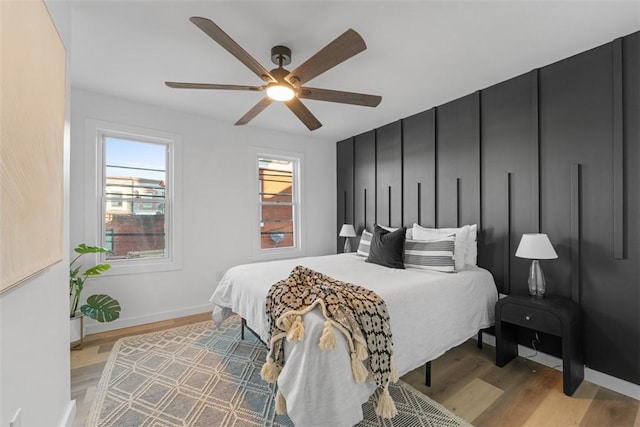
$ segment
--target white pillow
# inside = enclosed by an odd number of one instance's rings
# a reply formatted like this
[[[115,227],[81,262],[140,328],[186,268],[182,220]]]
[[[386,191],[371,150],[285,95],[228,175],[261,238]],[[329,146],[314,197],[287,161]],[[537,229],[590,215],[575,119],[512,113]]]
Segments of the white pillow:
[[[466,264],[476,266],[477,264],[477,253],[478,255],[477,246],[477,224],[469,225],[469,230],[467,242],[466,247],[466,253],[465,258]]]
[[[454,233],[457,235],[460,230],[466,229],[467,233],[467,237],[464,246],[464,258],[465,264],[476,266],[477,264],[477,224],[468,225],[458,228],[442,228],[438,229],[434,228],[427,228],[414,224],[414,228],[416,225],[424,230],[440,232],[443,234]],[[458,251],[458,247],[456,247],[456,251]]]
[[[444,272],[455,272],[455,263],[454,259],[455,247],[455,239],[454,235],[450,235],[439,240],[428,241],[416,240],[406,240],[404,248],[404,264],[406,268],[429,269]]]
[[[437,229],[433,228],[426,228],[414,223],[413,226],[413,239],[418,240],[432,241],[441,239],[444,237],[455,233],[455,247],[454,251],[455,267],[456,271],[463,270],[466,263],[466,255],[467,241],[469,237],[469,226],[465,226],[458,228],[441,228]]]
[[[359,245],[356,252],[358,256],[368,257],[370,251],[370,247],[372,236],[372,234],[365,230],[363,230],[359,244]]]
[[[406,228],[405,240],[412,240],[413,238],[413,230],[410,226]],[[390,227],[377,224],[378,225],[382,228],[390,232],[396,231],[399,227]]]

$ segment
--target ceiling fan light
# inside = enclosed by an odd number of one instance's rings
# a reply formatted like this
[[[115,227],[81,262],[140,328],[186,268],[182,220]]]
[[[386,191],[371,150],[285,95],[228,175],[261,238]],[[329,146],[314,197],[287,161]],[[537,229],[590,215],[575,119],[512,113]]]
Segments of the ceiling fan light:
[[[267,87],[266,92],[268,97],[274,100],[279,101],[287,101],[291,99],[295,96],[294,90],[290,87],[285,85],[277,84],[272,84]]]

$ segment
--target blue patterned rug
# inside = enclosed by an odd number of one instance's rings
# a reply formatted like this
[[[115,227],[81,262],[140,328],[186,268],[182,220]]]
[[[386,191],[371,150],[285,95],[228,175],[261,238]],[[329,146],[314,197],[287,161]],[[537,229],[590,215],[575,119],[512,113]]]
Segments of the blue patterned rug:
[[[249,333],[241,342],[239,317],[235,316],[217,327],[210,321],[152,333],[123,338],[116,343],[105,366],[86,424],[90,427],[193,426],[293,427],[292,421],[285,415],[275,415],[274,386],[260,379],[260,370],[266,355],[266,347]],[[402,381],[389,387],[399,415],[388,421],[376,416],[372,398],[363,405],[364,419],[358,427],[386,426],[391,427],[467,427],[469,424]]]

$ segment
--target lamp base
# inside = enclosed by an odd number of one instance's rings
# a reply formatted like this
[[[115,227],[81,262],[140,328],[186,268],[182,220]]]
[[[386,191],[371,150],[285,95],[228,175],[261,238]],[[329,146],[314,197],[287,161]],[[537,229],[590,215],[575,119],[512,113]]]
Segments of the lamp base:
[[[344,252],[344,253],[348,253],[351,252],[351,246],[350,239],[349,237],[345,237]]]
[[[545,278],[538,260],[533,260],[530,268],[528,280],[528,287],[529,295],[539,298],[543,298],[546,290]]]

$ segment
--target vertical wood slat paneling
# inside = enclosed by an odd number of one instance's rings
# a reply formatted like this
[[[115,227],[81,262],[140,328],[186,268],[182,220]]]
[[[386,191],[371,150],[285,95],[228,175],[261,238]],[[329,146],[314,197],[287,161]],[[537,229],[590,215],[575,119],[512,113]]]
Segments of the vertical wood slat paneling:
[[[353,138],[349,138],[337,143],[337,157],[336,161],[337,169],[337,218],[336,225],[337,229],[336,234],[337,246],[336,251],[341,252],[344,245],[344,237],[339,237],[339,232],[342,224],[348,223],[353,224],[355,220],[354,213],[354,147]]]
[[[422,201],[422,193],[421,182],[417,182],[417,220],[418,224],[422,223],[422,211],[421,207]],[[405,226],[409,226],[406,223],[405,224]]]
[[[456,214],[456,227],[460,227],[461,225],[461,199],[462,195],[461,194],[461,178],[456,178],[455,184],[456,184],[455,192]]]
[[[390,186],[388,186],[388,193],[387,197],[388,201],[388,211],[387,215],[389,224],[391,224],[393,223],[392,212],[392,187]]]
[[[580,252],[581,246],[581,164],[571,164],[570,210],[571,262],[571,299],[579,304],[581,303],[581,256]]]
[[[532,232],[536,233],[540,231],[540,137],[539,102],[539,70],[531,70],[531,128],[531,169],[532,177],[531,181],[532,197],[531,199],[533,216],[532,222]]]
[[[505,199],[506,203],[506,208],[507,222],[506,226],[507,230],[505,235],[504,250],[504,279],[503,288],[506,295],[511,293],[510,279],[511,275],[511,258],[512,218],[512,173],[508,172],[506,175],[506,195]]]
[[[433,146],[433,197],[432,201],[433,207],[433,222],[432,226],[435,227],[437,226],[439,220],[438,215],[438,208],[437,204],[438,198],[438,190],[439,186],[438,179],[438,168],[439,168],[437,160],[438,156],[438,141],[437,137],[438,133],[438,107],[432,108],[433,114],[433,126],[432,130]]]
[[[625,245],[624,236],[625,236],[624,217],[624,152],[623,129],[624,124],[623,119],[623,78],[622,37],[613,41],[613,103],[612,107],[613,115],[613,227],[613,250],[615,259],[625,259],[625,253],[624,249]]]
[[[368,189],[364,188],[363,193],[363,207],[364,205],[363,214],[363,218],[362,218],[364,226],[364,229],[367,229],[367,190]]]
[[[475,121],[474,126],[474,134],[475,142],[474,146],[476,151],[476,158],[478,161],[477,165],[476,188],[475,190],[477,194],[477,218],[473,221],[467,222],[470,224],[477,223],[478,230],[482,230],[483,221],[482,214],[482,202],[483,204],[482,195],[482,162],[480,161],[482,154],[481,122],[481,91],[477,90],[474,94],[474,117]],[[479,238],[481,238],[482,234],[481,232]]]
[[[376,169],[375,131],[370,131],[354,137],[354,216],[354,227],[358,235],[364,229],[371,231],[375,220]]]
[[[344,207],[342,216],[344,220],[343,219],[343,223],[348,223],[349,220],[347,210],[347,202],[348,194],[347,190],[344,190],[343,193],[343,207]],[[339,224],[338,222],[338,226],[341,226],[340,222]]]

